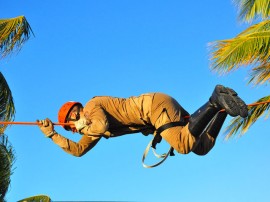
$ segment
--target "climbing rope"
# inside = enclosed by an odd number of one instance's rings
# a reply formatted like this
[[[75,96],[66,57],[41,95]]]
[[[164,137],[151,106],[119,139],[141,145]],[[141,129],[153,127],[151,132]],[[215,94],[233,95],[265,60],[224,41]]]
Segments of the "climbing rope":
[[[154,154],[157,158],[161,158],[162,160],[159,162],[153,165],[146,165],[144,162],[147,155],[152,144],[152,140],[153,141],[152,139],[146,148],[143,155],[142,162],[143,166],[146,168],[152,168],[157,166],[164,162],[170,154],[173,149],[171,146],[169,150],[167,153],[161,155],[157,154],[154,148],[152,148]],[[0,121],[0,125],[9,125],[13,124],[24,125],[39,125],[39,123],[37,122],[22,122],[4,121]],[[247,105],[248,106],[250,107],[260,105],[266,104],[270,103],[270,99],[269,101],[265,101],[252,103]],[[73,125],[73,123],[53,123],[53,125],[60,126],[58,125],[62,126],[67,125],[65,126]],[[182,117],[186,119],[190,118],[190,116],[189,116]],[[219,111],[226,111],[223,109]]]

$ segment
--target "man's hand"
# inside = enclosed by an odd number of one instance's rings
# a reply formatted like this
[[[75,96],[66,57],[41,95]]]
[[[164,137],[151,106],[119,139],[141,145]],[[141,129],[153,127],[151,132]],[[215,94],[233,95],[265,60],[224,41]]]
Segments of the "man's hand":
[[[58,133],[54,130],[54,127],[50,119],[47,118],[43,120],[37,120],[38,124],[39,123],[38,125],[40,129],[44,134],[46,137],[51,138],[54,134]]]
[[[74,122],[74,124],[78,132],[81,133],[81,130],[87,126],[89,125],[89,121],[84,117],[81,118],[77,121]]]

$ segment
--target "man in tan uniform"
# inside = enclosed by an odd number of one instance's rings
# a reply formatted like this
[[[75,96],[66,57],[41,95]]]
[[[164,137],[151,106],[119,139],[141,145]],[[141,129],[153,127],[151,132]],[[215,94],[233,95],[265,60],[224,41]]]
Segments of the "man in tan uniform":
[[[238,97],[237,93],[233,90],[225,87],[221,85],[217,85],[208,101],[194,113],[191,115],[173,98],[165,94],[159,93],[153,93],[143,94],[137,97],[119,98],[106,96],[94,97],[83,107],[81,103],[77,102],[67,102],[61,108],[58,115],[58,121],[64,123],[72,123],[75,125],[63,126],[67,130],[80,133],[83,137],[77,143],[70,140],[57,133],[54,129],[53,123],[48,119],[38,121],[42,132],[65,151],[75,156],[81,156],[93,148],[102,137],[107,138],[115,137],[127,134],[142,132],[144,135],[153,134],[156,138],[156,143],[160,141],[159,137],[164,139],[179,153],[186,154],[192,151],[199,155],[205,155],[213,148],[217,136],[228,114],[234,117],[239,115],[245,118],[248,114],[248,110],[246,105],[242,99]]]

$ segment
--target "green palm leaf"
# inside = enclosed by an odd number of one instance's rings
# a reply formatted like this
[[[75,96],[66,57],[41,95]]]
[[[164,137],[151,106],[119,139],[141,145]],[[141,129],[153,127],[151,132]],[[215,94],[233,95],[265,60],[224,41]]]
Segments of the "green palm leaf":
[[[1,159],[0,168],[0,201],[5,201],[4,199],[9,187],[10,183],[10,176],[12,175],[13,171],[12,167],[14,163],[15,159],[14,155],[14,151],[12,147],[9,143],[7,138],[5,135],[1,135],[3,136],[0,136],[0,161]]]
[[[36,195],[38,196],[34,196],[23,199],[18,201],[19,202],[51,202],[51,201],[50,197],[49,197],[45,195]]]
[[[260,85],[266,83],[266,82],[269,83],[270,79],[270,66],[269,62],[265,63],[264,63],[252,69],[252,71],[250,77],[251,77],[249,81],[250,84],[251,82],[255,84],[255,85],[259,85],[260,83]]]
[[[256,122],[258,118],[262,116],[264,113],[268,111],[266,118],[268,118],[269,114],[270,100],[270,96],[266,96],[255,102],[258,103],[265,103],[263,104],[262,104],[254,106],[249,106],[248,116],[245,118],[239,117],[233,118],[226,130],[225,129],[226,139],[228,139],[233,136],[240,130],[240,136],[244,134],[252,125],[252,124]]]
[[[245,21],[250,22],[254,19],[260,17],[264,20],[268,18],[270,14],[270,1],[268,0],[234,0],[234,1],[236,5],[239,9],[239,18],[241,21]]]
[[[14,119],[15,113],[15,108],[13,100],[12,93],[2,73],[0,71],[0,121],[11,121]],[[0,137],[2,133],[3,134],[6,127],[6,125],[0,125]]]
[[[267,62],[270,55],[270,22],[269,20],[262,22],[252,26],[240,34],[236,37],[232,39],[224,40],[217,41],[210,44],[212,50],[211,63],[211,68],[221,74],[229,73],[227,72],[238,69],[241,65],[249,65],[253,64],[255,67]]]
[[[26,41],[29,39],[31,32],[33,35],[33,33],[29,24],[24,16],[19,16],[19,17],[7,19],[0,19],[0,54],[3,58],[4,57],[11,53],[11,52],[15,50],[19,51],[24,43]]]

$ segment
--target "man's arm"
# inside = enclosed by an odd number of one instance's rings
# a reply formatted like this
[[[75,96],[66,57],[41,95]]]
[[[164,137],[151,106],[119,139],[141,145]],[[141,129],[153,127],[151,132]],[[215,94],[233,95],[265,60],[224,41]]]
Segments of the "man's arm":
[[[50,119],[47,118],[47,119],[39,121],[38,119],[38,121],[39,125],[38,125],[41,130],[44,134],[47,137],[52,139],[54,143],[61,147],[62,149],[68,153],[73,155],[79,157],[83,155],[94,147],[101,138],[100,136],[95,137],[84,135],[82,136],[81,140],[77,143],[70,140],[64,137],[57,133],[54,129],[54,127]]]
[[[84,126],[79,132],[85,135],[97,135],[97,136],[101,135],[109,136],[109,132],[108,131],[109,125],[106,114],[105,114],[104,110],[100,107],[95,107],[89,112],[90,111],[85,111],[85,117],[89,122],[89,124]],[[78,123],[80,121],[79,119]],[[76,122],[75,125],[76,127]]]
[[[59,134],[56,134],[51,137],[51,138],[55,144],[56,144],[60,147],[66,152],[77,157],[81,157],[82,156],[93,148],[101,138],[102,137],[98,137],[83,135],[82,137],[78,143],[75,142],[66,138]]]

